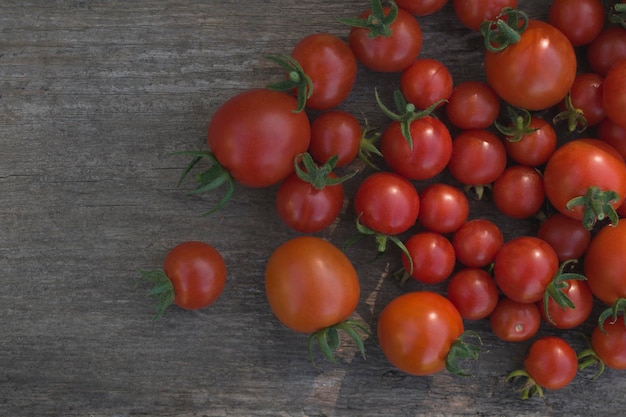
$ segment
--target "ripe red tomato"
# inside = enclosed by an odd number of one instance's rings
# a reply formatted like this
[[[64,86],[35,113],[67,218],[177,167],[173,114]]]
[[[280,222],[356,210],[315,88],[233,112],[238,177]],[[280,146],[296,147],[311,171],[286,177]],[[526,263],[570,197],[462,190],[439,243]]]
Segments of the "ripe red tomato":
[[[594,351],[605,365],[613,369],[622,370],[626,370],[626,327],[621,319],[616,321],[607,318],[603,325],[603,332],[598,325],[593,330],[591,338],[591,345]]]
[[[456,16],[463,25],[472,30],[479,31],[481,23],[485,21],[494,21],[504,7],[517,8],[517,0],[453,0],[453,5]]]
[[[586,281],[578,280],[565,280],[567,287],[562,290],[562,293],[573,303],[574,307],[561,307],[551,297],[548,301],[548,307],[549,319],[546,313],[543,302],[538,302],[537,305],[544,321],[555,328],[562,329],[570,329],[575,328],[584,323],[589,317],[593,308],[593,304],[594,300],[593,295]]]
[[[400,370],[413,375],[429,375],[441,371],[446,366],[445,361],[453,343],[462,335],[464,328],[462,319],[458,311],[448,299],[434,292],[421,291],[407,293],[395,298],[384,308],[379,317],[377,325],[377,332],[379,343],[384,354],[391,364]]]
[[[265,289],[268,301],[272,311],[279,321],[292,330],[303,333],[313,333],[346,320],[356,308],[360,294],[360,283],[356,272],[351,262],[342,251],[328,241],[316,237],[302,236],[290,240],[277,247],[270,256],[265,269]]]
[[[485,129],[492,125],[500,113],[500,100],[498,96],[488,84],[478,81],[466,81],[459,84],[453,89],[445,108],[447,116],[451,124],[458,128],[466,130],[475,129]]]
[[[606,114],[603,103],[603,85],[604,79],[600,75],[593,73],[580,73],[576,77],[569,94],[559,105],[560,112],[554,117],[553,122],[557,124],[562,121],[567,121],[569,132],[577,131],[582,132],[588,127],[596,125],[606,118]]]
[[[554,0],[550,6],[548,17],[548,22],[563,32],[574,46],[581,46],[589,44],[599,35],[603,28],[606,18],[604,8],[600,0]]]
[[[496,283],[504,295],[515,301],[525,303],[532,303],[542,300],[547,286],[555,276],[559,268],[559,264],[557,254],[547,242],[532,236],[520,236],[506,242],[496,256],[493,272]]]
[[[608,118],[621,127],[626,128],[626,111],[623,110],[626,108],[626,58],[615,63],[609,70],[605,78],[602,99],[604,109]]]
[[[587,46],[587,59],[592,71],[602,76],[606,76],[611,66],[616,62],[622,59],[626,58],[626,29],[621,27],[612,26],[608,26],[600,33],[592,43]]]
[[[454,232],[466,222],[469,214],[469,203],[465,194],[459,189],[450,185],[442,183],[434,183],[419,191],[420,199],[420,210],[418,216],[418,220],[422,226],[431,231],[444,234]]]
[[[406,231],[416,223],[420,205],[419,195],[413,184],[400,175],[388,172],[378,172],[368,176],[359,186],[354,197],[354,209],[362,225],[378,233],[389,235],[395,235]]]
[[[387,165],[394,171],[408,179],[415,180],[423,180],[432,178],[443,171],[449,162],[453,148],[451,135],[446,125],[437,118],[432,116],[425,116],[410,122],[411,145],[404,136],[402,132],[401,123],[396,121],[391,122],[382,134],[380,145],[380,150]]]
[[[450,71],[446,65],[436,59],[426,58],[417,60],[402,72],[400,80],[400,89],[406,100],[414,105],[417,109],[426,109],[438,102],[449,98],[453,88],[453,80]]]
[[[540,20],[530,19],[527,27],[521,34],[519,41],[498,52],[487,50],[484,59],[484,65],[487,82],[500,97],[510,105],[532,111],[546,109],[559,103],[569,92],[577,72],[577,61],[575,52],[571,43],[564,34],[553,26]]]
[[[563,388],[569,384],[573,380],[577,373],[578,369],[578,359],[575,351],[568,342],[560,337],[554,336],[544,336],[534,341],[527,352],[524,362],[525,369],[530,377],[541,387],[554,390]]]
[[[560,263],[572,259],[580,259],[585,253],[591,241],[591,232],[579,221],[571,218],[560,213],[554,213],[541,223],[537,232],[537,237],[549,243],[557,254]]]
[[[519,219],[531,217],[539,212],[545,200],[545,194],[543,180],[542,176],[536,169],[522,165],[514,165],[505,169],[501,175],[494,183],[492,189],[492,197],[496,206],[501,212],[510,217]]]
[[[593,237],[585,256],[584,265],[584,273],[588,283],[594,295],[606,304],[612,304],[619,298],[626,298],[626,222],[621,221],[615,226],[606,225]]]
[[[252,89],[236,95],[220,106],[211,119],[208,127],[207,142],[209,148],[219,163],[229,172],[233,179],[248,187],[265,187],[276,184],[294,171],[294,158],[307,150],[310,139],[310,125],[307,115],[303,112],[293,112],[297,107],[296,99],[289,94],[265,89]]]
[[[448,0],[418,0],[420,1],[412,0],[396,0],[396,2],[399,7],[416,16],[424,16],[429,15],[441,9],[446,4]]]
[[[393,2],[391,7],[381,7],[382,11],[378,13],[378,8],[365,11],[357,19],[371,27],[359,27],[355,26],[351,29],[348,40],[350,47],[357,58],[365,67],[378,72],[400,72],[406,69],[417,59],[422,47],[422,30],[415,17],[405,10],[398,9],[396,18],[391,22],[389,18],[392,8],[397,10],[397,5]],[[377,16],[376,18],[368,20],[371,15]],[[373,4],[377,2],[380,7],[380,1],[376,0]],[[343,20],[347,23],[351,22]]]
[[[340,110],[334,110],[323,113],[315,118],[311,124],[311,137],[308,151],[318,163],[323,164],[327,162],[330,158],[336,155],[338,157],[335,167],[340,167],[345,166],[352,162],[358,154],[363,133],[359,121],[350,113]]]
[[[402,253],[402,263],[405,271],[411,271],[410,276],[420,282],[427,284],[435,284],[443,281],[450,276],[454,269],[456,260],[453,246],[449,240],[442,234],[428,231],[414,234],[405,242],[405,246],[411,258],[411,263],[405,253]]]
[[[502,297],[489,317],[491,330],[500,339],[509,342],[519,342],[531,339],[538,332],[541,322],[541,315],[537,306],[535,303],[522,303],[511,300],[506,297]]]
[[[486,270],[475,268],[464,268],[455,273],[450,279],[448,283],[446,296],[455,306],[463,318],[467,320],[478,320],[488,317],[494,310],[499,300],[499,291],[491,275]]]
[[[497,254],[503,245],[504,241],[503,235],[498,225],[486,219],[474,219],[467,222],[458,229],[453,236],[452,243],[455,249],[457,260],[468,267],[480,268],[484,267],[493,262]]]
[[[557,136],[555,131],[551,124],[543,118],[534,115],[531,116],[527,126],[521,126],[520,128],[512,127],[511,131],[515,134],[505,136],[504,144],[508,155],[511,159],[519,164],[534,167],[545,164],[549,158],[554,152],[557,146]]]
[[[609,144],[626,160],[626,128],[618,125],[606,117],[597,127],[596,134],[597,138]]]
[[[306,101],[306,106],[312,109],[324,110],[336,107],[345,100],[352,90],[356,79],[357,71],[357,61],[352,51],[346,42],[335,36],[327,33],[316,33],[307,36],[300,40],[293,49],[291,55],[300,65],[303,71],[310,79],[312,83],[312,91],[306,91],[311,94]]]
[[[611,208],[615,209],[621,205],[626,195],[626,166],[617,152],[605,143],[596,139],[585,138],[570,141],[558,148],[548,161],[544,171],[544,183],[547,198],[554,207],[563,214],[578,220],[582,220],[587,227],[592,227],[596,219],[601,220],[607,216],[611,217]],[[567,206],[572,199],[585,196],[585,200],[574,206]],[[617,193],[617,195],[605,194],[606,190]]]
[[[150,293],[160,300],[155,318],[159,317],[172,302],[183,309],[194,310],[204,308],[215,302],[223,292],[226,283],[227,271],[225,262],[219,251],[209,244],[198,241],[186,241],[170,249],[165,258],[162,271],[142,272],[144,278],[154,283],[155,287]]]

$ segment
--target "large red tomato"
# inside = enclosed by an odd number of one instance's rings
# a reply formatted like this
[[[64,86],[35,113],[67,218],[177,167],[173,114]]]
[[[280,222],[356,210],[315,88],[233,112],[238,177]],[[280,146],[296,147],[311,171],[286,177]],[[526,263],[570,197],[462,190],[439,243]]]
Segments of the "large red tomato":
[[[591,290],[596,297],[607,304],[612,304],[619,298],[626,298],[626,221],[621,221],[615,226],[605,225],[592,239],[584,259],[584,272]]]

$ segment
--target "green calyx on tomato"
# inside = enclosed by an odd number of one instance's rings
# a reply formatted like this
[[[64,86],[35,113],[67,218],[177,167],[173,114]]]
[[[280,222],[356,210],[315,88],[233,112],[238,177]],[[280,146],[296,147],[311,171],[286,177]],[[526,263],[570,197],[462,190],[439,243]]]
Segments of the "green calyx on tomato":
[[[204,158],[208,158],[211,162],[211,167],[204,171],[197,174],[195,178],[198,184],[196,188],[188,193],[192,195],[198,194],[216,189],[227,183],[228,189],[216,206],[204,214],[209,215],[219,210],[229,201],[233,194],[235,189],[235,185],[233,177],[224,166],[220,164],[212,152],[208,151],[185,151],[183,152],[177,152],[176,155],[189,155],[193,157],[181,176],[178,183],[179,186],[195,165]]]
[[[381,152],[375,144],[376,141],[381,137],[381,133],[372,128],[368,126],[366,120],[366,125],[362,132],[359,148],[358,155],[361,160],[369,167],[376,170],[380,170],[380,168],[378,167],[371,161],[372,155],[375,155],[382,158],[383,156]]]
[[[592,344],[588,341],[589,347],[580,352],[577,356],[579,363],[578,370],[582,371],[586,369],[591,366],[598,365],[598,370],[592,378],[593,381],[603,374],[606,368],[606,364],[595,351],[591,345]]]
[[[359,322],[352,320],[346,320],[335,325],[324,328],[311,334],[308,339],[307,347],[311,363],[315,365],[313,354],[313,344],[317,342],[325,358],[334,363],[336,363],[334,352],[339,346],[339,330],[345,332],[357,346],[364,360],[365,358],[365,350],[364,343],[358,331],[361,331],[370,336],[369,331]]]
[[[491,52],[500,52],[512,45],[520,41],[521,35],[528,25],[528,14],[510,7],[504,7],[494,21],[484,21],[480,26],[480,31],[484,39],[484,44],[486,49]]]
[[[385,15],[381,0],[371,0],[371,12],[367,18],[355,18],[341,19],[340,22],[353,27],[368,29],[368,37],[374,39],[380,36],[387,37],[393,35],[390,26],[397,18],[399,8],[394,1],[389,1],[390,5],[389,13]]]
[[[506,382],[514,380],[518,378],[525,378],[526,380],[524,384],[518,389],[521,393],[520,398],[524,400],[536,395],[541,398],[544,398],[543,388],[529,375],[527,371],[523,369],[519,369],[510,373],[506,378]]]
[[[506,136],[506,140],[510,142],[518,142],[525,136],[533,133],[539,129],[530,127],[532,120],[532,116],[528,110],[524,109],[515,108],[511,106],[507,106],[507,112],[510,123],[506,126],[494,120],[494,125],[499,132]]]
[[[557,114],[553,119],[553,123],[556,125],[566,120],[567,120],[568,130],[571,134],[575,131],[582,133],[588,126],[588,122],[585,116],[583,111],[579,108],[574,107],[572,102],[571,93],[568,93],[565,99],[565,110]]]
[[[609,20],[611,23],[615,23],[619,24],[626,29],[626,3],[619,3],[614,5],[612,10],[609,16]]]
[[[577,206],[583,206],[583,217],[582,221],[584,226],[591,231],[597,221],[601,221],[608,218],[612,226],[616,226],[619,221],[619,217],[615,209],[611,204],[619,201],[619,197],[618,193],[612,190],[602,191],[599,187],[594,186],[589,187],[585,195],[576,197],[567,202],[566,208],[570,210]]]
[[[304,153],[297,156],[294,160],[294,169],[297,176],[302,180],[312,185],[315,189],[320,190],[326,187],[340,184],[356,175],[358,171],[355,171],[342,177],[336,177],[330,176],[337,162],[339,156],[335,155],[330,158],[327,162],[320,166],[315,163],[312,157],[309,153]]]
[[[400,123],[401,131],[403,136],[407,141],[412,151],[413,147],[413,142],[410,127],[411,123],[414,121],[429,115],[439,106],[446,101],[445,99],[437,101],[424,110],[418,111],[414,105],[406,100],[399,88],[394,91],[394,102],[398,113],[395,113],[383,104],[376,88],[375,93],[375,97],[378,105],[385,115],[394,121]]]
[[[288,55],[274,56],[265,56],[280,66],[288,73],[288,79],[268,85],[269,89],[276,91],[286,92],[295,89],[297,98],[297,108],[293,110],[295,114],[303,111],[306,105],[306,101],[310,98],[313,92],[313,83],[310,77],[304,71],[304,70],[297,60]]]
[[[479,334],[473,331],[468,330],[461,334],[461,335],[451,346],[450,350],[445,359],[446,369],[450,372],[458,376],[472,376],[472,374],[466,372],[460,367],[458,362],[461,360],[477,360],[479,355],[482,350],[482,340]],[[468,335],[476,337],[478,339],[479,345],[472,344],[465,341]]]
[[[148,295],[156,297],[158,301],[157,307],[157,311],[153,317],[154,321],[162,315],[166,308],[174,302],[175,294],[173,285],[171,281],[163,271],[159,270],[153,271],[141,271],[142,278],[154,284],[153,288],[148,293]]]
[[[548,306],[551,298],[559,307],[564,309],[571,308],[576,308],[575,304],[572,301],[565,293],[565,291],[568,287],[567,281],[574,280],[586,281],[587,279],[584,275],[573,272],[565,272],[565,268],[577,263],[577,259],[570,259],[562,263],[559,268],[552,281],[548,284],[544,293],[543,301],[543,305],[546,317],[549,323],[556,324],[550,315]]]
[[[613,304],[612,306],[602,312],[599,316],[598,321],[598,325],[600,329],[604,334],[606,331],[604,328],[604,323],[609,317],[612,319],[612,323],[616,323],[620,314],[623,316],[624,322],[624,326],[626,326],[626,298],[618,298]]]

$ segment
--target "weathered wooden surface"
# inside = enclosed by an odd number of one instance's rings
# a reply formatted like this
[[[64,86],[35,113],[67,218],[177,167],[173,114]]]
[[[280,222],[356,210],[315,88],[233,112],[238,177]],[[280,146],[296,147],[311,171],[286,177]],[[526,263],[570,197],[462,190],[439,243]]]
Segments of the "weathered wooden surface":
[[[318,359],[319,368],[312,368],[306,354],[306,337],[288,331],[272,316],[264,296],[263,271],[266,259],[277,244],[293,236],[273,212],[273,190],[239,189],[225,210],[212,217],[200,216],[218,196],[190,197],[176,183],[187,160],[169,153],[203,148],[206,125],[212,113],[224,100],[249,87],[264,85],[280,76],[274,64],[263,58],[264,54],[287,53],[297,40],[310,32],[323,31],[345,37],[348,31],[336,18],[353,16],[366,8],[368,1],[287,0],[191,1],[137,0],[1,0],[0,5],[0,267],[3,285],[0,294],[0,416],[335,416],[564,415],[573,416],[618,415],[626,406],[626,375],[610,370],[598,381],[590,381],[591,373],[582,373],[569,388],[523,402],[503,378],[519,366],[528,344],[509,345],[490,335],[486,321],[467,324],[482,333],[487,350],[473,370],[475,377],[460,379],[444,372],[431,377],[408,377],[391,368],[372,340],[366,342],[368,357],[364,360],[346,343],[336,366]],[[206,240],[222,251],[229,267],[228,285],[218,303],[196,314],[171,307],[160,320],[152,322],[153,301],[145,296],[146,289],[135,285],[139,270],[159,268],[167,249],[188,239]],[[450,65],[456,82],[481,77],[481,39],[459,26],[449,3],[440,13],[420,19],[426,36],[422,56],[435,57]],[[401,290],[384,276],[399,265],[396,252],[369,264],[374,246],[363,241],[348,251],[363,281],[362,302],[354,317],[373,327],[378,311]],[[387,123],[372,100],[374,87],[390,93],[398,77],[360,70],[357,88],[343,107],[367,118],[373,126]],[[338,225],[321,235],[340,245],[353,232],[352,213],[347,208]],[[533,17],[546,18],[549,1],[519,1]],[[507,238],[528,231],[533,223],[506,222]],[[472,216],[494,215],[489,203],[473,203]],[[586,345],[581,336],[563,332],[579,351]],[[555,333],[543,327],[540,334]]]

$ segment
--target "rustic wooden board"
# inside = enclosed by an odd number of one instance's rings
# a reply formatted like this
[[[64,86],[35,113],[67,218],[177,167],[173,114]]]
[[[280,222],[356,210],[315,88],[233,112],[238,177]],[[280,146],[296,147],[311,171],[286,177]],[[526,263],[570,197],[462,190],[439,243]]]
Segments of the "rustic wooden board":
[[[263,292],[264,263],[274,247],[296,234],[284,227],[272,209],[275,190],[238,189],[226,209],[211,217],[200,216],[218,196],[190,197],[185,192],[193,183],[175,186],[187,159],[169,155],[175,151],[203,149],[206,126],[212,113],[224,100],[245,89],[265,85],[281,76],[265,54],[287,53],[302,36],[321,30],[346,38],[347,28],[336,19],[353,16],[366,8],[368,1],[284,0],[195,1],[145,0],[3,0],[0,4],[0,202],[0,264],[3,286],[0,296],[0,416],[181,416],[326,416],[615,415],[626,407],[624,373],[608,370],[600,380],[591,381],[592,372],[582,373],[571,386],[540,399],[521,402],[504,376],[519,367],[528,343],[507,345],[489,334],[487,321],[467,324],[482,334],[486,349],[470,378],[456,378],[445,372],[431,377],[408,377],[390,367],[373,340],[366,341],[368,356],[364,361],[349,343],[341,348],[336,366],[320,359],[313,369],[306,355],[306,336],[289,332],[271,314]],[[135,283],[141,269],[158,269],[168,248],[190,238],[208,241],[222,251],[230,270],[224,296],[209,309],[193,313],[171,307],[159,321],[152,321],[153,303]],[[441,12],[420,19],[425,35],[423,56],[438,58],[450,66],[456,82],[481,77],[481,39],[457,23],[450,3]],[[387,279],[387,274],[399,266],[397,251],[371,263],[373,244],[364,241],[347,251],[362,278],[362,301],[354,317],[371,327],[384,304],[403,291]],[[376,127],[387,123],[373,101],[374,86],[385,96],[395,88],[398,75],[380,75],[360,68],[357,88],[342,107],[366,118]],[[507,238],[533,230],[533,222],[512,222],[498,216],[488,202],[472,202],[472,217],[490,216],[502,223]],[[336,226],[321,234],[340,246],[353,232],[353,217],[348,206]],[[519,1],[532,17],[546,18],[549,1]],[[579,333],[562,333],[579,351],[586,345]],[[354,181],[347,186],[348,195],[355,189]],[[540,334],[554,334],[553,330],[542,328]]]

